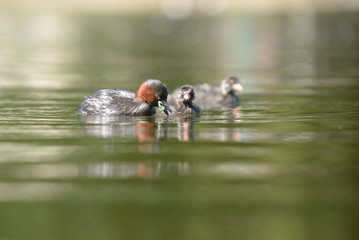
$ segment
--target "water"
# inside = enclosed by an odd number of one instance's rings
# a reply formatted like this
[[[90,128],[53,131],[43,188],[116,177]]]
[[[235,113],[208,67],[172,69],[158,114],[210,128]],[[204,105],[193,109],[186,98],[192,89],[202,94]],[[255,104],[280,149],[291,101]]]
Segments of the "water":
[[[358,57],[359,19],[357,13],[315,14],[299,14],[272,16],[226,16],[215,18],[196,18],[173,22],[157,16],[135,16],[17,15],[6,13],[0,17],[0,87],[0,239],[290,239],[358,239],[359,197],[358,193],[359,79]],[[166,83],[170,92],[179,84],[219,83],[220,79],[233,74],[240,76],[245,89],[240,95],[241,105],[234,109],[221,109],[203,112],[199,117],[170,116],[144,117],[80,117],[75,114],[83,98],[97,89],[114,87],[135,90],[142,81],[148,78],[157,78]]]

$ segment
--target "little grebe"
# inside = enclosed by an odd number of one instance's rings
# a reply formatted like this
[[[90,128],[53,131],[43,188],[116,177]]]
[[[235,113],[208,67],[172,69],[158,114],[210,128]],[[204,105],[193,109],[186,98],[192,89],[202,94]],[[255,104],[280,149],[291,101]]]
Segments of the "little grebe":
[[[149,79],[142,83],[139,87],[136,93],[130,91],[119,89],[104,89],[95,91],[91,96],[87,96],[79,107],[78,114],[83,115],[152,115],[156,113],[155,107],[157,107],[168,116],[171,110],[167,103],[167,98],[168,94],[166,86],[160,80]]]

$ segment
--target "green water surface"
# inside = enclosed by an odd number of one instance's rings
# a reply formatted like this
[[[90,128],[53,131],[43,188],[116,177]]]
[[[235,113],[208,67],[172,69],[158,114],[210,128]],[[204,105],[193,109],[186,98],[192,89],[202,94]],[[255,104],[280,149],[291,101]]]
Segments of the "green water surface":
[[[357,13],[309,14],[286,14],[275,16],[236,15],[217,17],[197,17],[175,22],[160,16],[122,16],[37,14],[29,15],[3,13],[0,21],[0,239],[277,239],[353,240],[359,237],[359,38],[359,19]],[[216,85],[228,75],[240,76],[245,90],[240,93],[241,105],[236,108],[205,111],[199,116],[104,117],[80,117],[75,113],[84,96],[103,88],[122,88],[134,91],[141,82],[149,78],[158,78],[166,84],[170,92],[178,85],[208,83]]]

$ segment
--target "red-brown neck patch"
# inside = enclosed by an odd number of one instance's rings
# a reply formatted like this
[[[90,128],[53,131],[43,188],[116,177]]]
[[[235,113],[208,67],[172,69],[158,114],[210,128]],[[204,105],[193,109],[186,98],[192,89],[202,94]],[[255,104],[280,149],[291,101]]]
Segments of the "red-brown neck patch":
[[[155,96],[154,92],[152,88],[149,84],[148,82],[143,82],[139,87],[136,93],[136,98],[140,101],[146,102],[150,104],[152,104],[154,101],[155,103]]]

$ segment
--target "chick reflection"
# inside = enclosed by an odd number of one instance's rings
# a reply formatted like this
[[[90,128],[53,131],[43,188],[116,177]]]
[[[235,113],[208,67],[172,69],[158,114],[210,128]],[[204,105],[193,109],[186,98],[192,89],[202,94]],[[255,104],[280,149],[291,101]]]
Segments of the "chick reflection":
[[[226,142],[231,142],[233,141],[238,142],[243,140],[243,127],[238,123],[241,123],[243,118],[241,108],[239,105],[238,107],[224,110],[221,110],[221,115],[216,112],[209,112],[203,115],[203,119],[202,122],[206,122],[212,124],[218,124],[218,127],[215,128],[211,127],[205,127],[202,125],[201,130],[196,132],[196,138],[207,140],[212,140]]]
[[[162,123],[158,123],[157,125],[162,131],[157,131],[156,127],[155,118],[146,116],[137,117],[129,116],[82,116],[80,120],[87,124],[84,128],[86,135],[91,136],[102,138],[113,138],[117,137],[126,138],[130,138],[137,137],[138,141],[145,144],[138,145],[140,152],[149,153],[157,151],[150,143],[154,141],[158,138],[166,138],[165,133],[168,132],[162,129],[166,129],[166,124]]]
[[[234,108],[232,112],[233,116],[233,123],[240,123],[242,121],[241,118],[242,115],[241,108],[240,106],[236,106],[238,107]],[[238,127],[232,129],[232,140],[237,142],[241,140],[240,135],[240,128]]]
[[[178,129],[177,136],[179,141],[186,141],[193,140],[194,138],[194,117],[182,118],[184,117],[178,117],[176,123],[177,121]]]
[[[237,128],[236,124],[234,124],[233,127],[228,127],[226,131],[222,131],[220,132],[222,141],[237,141],[235,142],[241,141],[240,129],[239,125]],[[241,118],[242,114],[240,105],[230,110],[228,113],[227,119],[223,122],[229,123],[239,123],[242,121]]]

